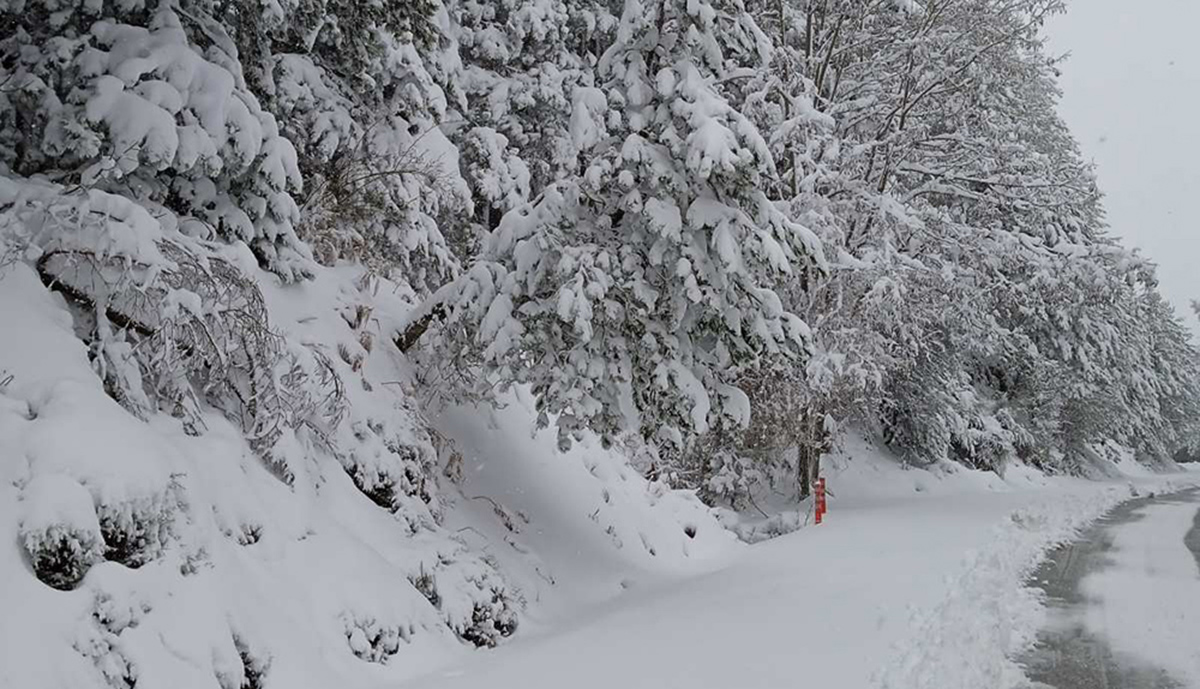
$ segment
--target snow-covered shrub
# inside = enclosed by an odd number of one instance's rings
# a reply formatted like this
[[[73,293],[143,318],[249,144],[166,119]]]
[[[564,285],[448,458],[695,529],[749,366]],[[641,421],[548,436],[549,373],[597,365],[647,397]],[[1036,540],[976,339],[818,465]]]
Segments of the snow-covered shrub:
[[[473,607],[469,624],[464,625],[455,629],[462,639],[471,643],[478,647],[494,647],[505,637],[511,636],[516,630],[518,621],[516,613],[510,606],[503,589],[493,588],[490,592],[490,599],[478,602]]]
[[[787,511],[774,514],[762,521],[748,523],[734,518],[728,526],[742,541],[753,544],[795,532],[803,527],[809,519],[809,515],[800,511]]]
[[[133,689],[137,686],[138,674],[137,666],[122,652],[117,635],[98,624],[79,635],[74,647],[79,654],[91,661],[109,688],[116,689]]]
[[[339,259],[363,265],[372,273],[407,283],[418,289],[438,284],[457,268],[457,261],[443,237],[437,217],[469,211],[469,197],[453,161],[445,161],[445,139],[437,130],[411,133],[408,123],[396,120],[379,122],[357,132],[358,141],[337,152],[311,177],[303,205],[304,219],[300,232],[322,262],[331,265]]]
[[[117,596],[102,590],[97,592],[93,598],[91,616],[94,622],[103,629],[116,635],[120,635],[124,630],[136,627],[144,616],[151,612],[151,607],[146,601],[125,596]]]
[[[722,505],[740,510],[752,507],[755,492],[770,486],[781,464],[785,464],[788,454],[773,448],[768,449],[752,447],[744,441],[745,433],[715,429],[704,435],[694,438],[684,449],[664,448],[660,450],[650,447],[637,448],[636,443],[646,444],[640,439],[624,441],[626,453],[633,452],[632,463],[645,477],[664,483],[672,488],[692,490],[709,506]]]
[[[77,586],[91,566],[104,559],[105,543],[90,493],[76,480],[61,474],[41,474],[32,479],[21,490],[21,513],[18,537],[36,576],[44,583],[56,589],[69,590]]]
[[[104,556],[106,560],[115,561],[132,568],[137,568],[159,557],[175,536],[176,522],[180,509],[178,487],[173,485],[167,491],[152,496],[115,503],[101,503],[96,509],[104,545]]]
[[[518,625],[517,609],[518,599],[499,575],[491,562],[460,552],[448,555],[442,554],[428,569],[423,565],[417,576],[412,579],[413,585],[440,611],[447,626],[465,641],[481,647],[494,647],[502,639],[514,633]]]
[[[268,459],[284,431],[306,429],[319,441],[326,441],[340,421],[344,406],[341,382],[324,354],[312,348],[299,346],[274,332],[259,288],[212,246],[184,239],[155,241],[156,258],[144,261],[120,251],[73,248],[71,227],[59,227],[37,264],[44,281],[72,298],[89,318],[97,369],[113,396],[141,417],[160,409],[182,419],[192,433],[203,430],[202,405],[213,405],[243,429],[252,446]]]
[[[409,624],[385,624],[370,616],[363,617],[348,615],[343,619],[347,642],[354,655],[365,661],[375,663],[385,663],[399,651],[402,642],[408,643],[415,630]]]
[[[121,634],[127,630],[136,627],[144,615],[151,611],[146,602],[132,601],[99,591],[93,599],[91,612],[87,624],[79,633],[74,645],[76,651],[90,660],[108,685],[114,689],[134,689],[138,681],[138,667],[126,654],[120,641]]]
[[[739,454],[735,451],[723,449],[706,456],[706,477],[701,486],[699,496],[708,504],[716,504],[722,502],[738,509],[745,509],[753,499],[753,490],[768,485],[765,462],[755,461],[753,457]]]
[[[426,571],[423,565],[417,575],[410,577],[410,582],[429,602],[432,606],[440,608],[441,602],[441,598],[436,587],[436,581],[432,574]]]
[[[402,435],[391,422],[368,419],[351,424],[355,442],[349,450],[339,455],[342,464],[356,486],[377,505],[406,518],[413,533],[422,527],[432,526],[442,513],[436,490],[436,458],[432,448],[424,438],[414,437],[408,442],[402,440]]]
[[[242,666],[242,677],[230,686],[222,689],[264,689],[266,677],[270,669],[271,659],[269,655],[257,653],[243,637],[235,633],[232,639]]]

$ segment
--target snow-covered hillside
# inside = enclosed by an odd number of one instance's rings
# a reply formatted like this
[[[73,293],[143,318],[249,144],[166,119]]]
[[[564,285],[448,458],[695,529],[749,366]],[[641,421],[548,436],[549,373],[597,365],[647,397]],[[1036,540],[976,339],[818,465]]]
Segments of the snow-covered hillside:
[[[1094,176],[1056,112],[1056,72],[1038,29],[1059,0],[923,0],[859,3],[830,0],[87,0],[0,0],[0,685],[38,689],[293,689],[491,682],[778,685],[815,672],[836,686],[980,686],[1014,676],[1007,656],[1026,640],[1032,607],[1019,581],[1043,549],[1123,495],[1123,473],[1177,472],[1173,457],[1200,448],[1200,350],[1157,289],[1153,265],[1109,237]],[[816,478],[830,482],[831,520],[817,531],[808,517]]]
[[[530,413],[519,399],[502,412],[459,409],[439,419],[443,457],[429,448],[429,432],[404,401],[405,374],[396,355],[381,347],[356,368],[338,359],[363,436],[351,461],[313,447],[297,449],[288,461],[289,479],[255,454],[239,430],[216,412],[204,415],[204,433],[188,434],[179,420],[160,415],[139,421],[107,396],[77,336],[65,301],[44,288],[31,268],[14,264],[0,276],[0,310],[9,326],[0,335],[0,370],[9,372],[2,387],[0,528],[9,534],[1,561],[3,686],[256,686],[268,675],[272,686],[370,686],[421,672],[474,645],[490,645],[516,628],[531,601],[536,614],[548,614],[555,600],[605,599],[645,576],[685,570],[730,548],[734,539],[693,496],[649,484],[616,453],[585,445],[559,457],[551,436],[529,437]],[[339,289],[345,276],[329,273],[297,290],[267,294],[275,324],[295,339],[333,351],[362,341],[342,316]],[[397,462],[414,459],[385,444],[381,430],[429,455],[413,470]],[[456,480],[435,474],[445,469],[465,475]],[[398,495],[380,497],[382,485]]]

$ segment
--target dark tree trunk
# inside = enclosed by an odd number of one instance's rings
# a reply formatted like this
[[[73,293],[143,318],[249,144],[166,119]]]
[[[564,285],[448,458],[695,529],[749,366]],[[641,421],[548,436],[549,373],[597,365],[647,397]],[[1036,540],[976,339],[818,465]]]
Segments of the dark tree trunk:
[[[440,303],[431,308],[429,312],[409,324],[403,332],[396,335],[394,341],[401,352],[407,353],[436,320],[444,320],[446,316],[445,309]]]
[[[797,443],[797,465],[800,500],[806,499],[812,494],[813,486],[820,475],[820,461],[822,456],[827,449],[828,438],[823,425],[823,415],[810,410],[800,422],[800,430]]]
[[[797,446],[798,469],[799,481],[799,496],[801,500],[808,498],[812,490],[809,452],[805,442],[801,439]]]

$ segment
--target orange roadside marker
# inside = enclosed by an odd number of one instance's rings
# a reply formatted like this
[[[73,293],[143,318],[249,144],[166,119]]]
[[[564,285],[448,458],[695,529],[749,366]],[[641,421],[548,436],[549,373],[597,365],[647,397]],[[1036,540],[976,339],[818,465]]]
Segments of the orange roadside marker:
[[[819,478],[816,483],[815,496],[815,524],[821,524],[823,521],[823,517],[826,510],[826,501],[825,478]]]

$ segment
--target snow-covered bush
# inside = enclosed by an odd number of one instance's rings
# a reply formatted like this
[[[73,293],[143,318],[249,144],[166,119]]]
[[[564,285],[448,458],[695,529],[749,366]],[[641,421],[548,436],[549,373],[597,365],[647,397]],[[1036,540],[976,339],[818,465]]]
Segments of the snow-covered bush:
[[[502,639],[511,635],[516,631],[518,619],[502,589],[490,588],[485,591],[484,599],[473,606],[469,624],[462,625],[455,629],[462,639],[479,647],[495,647]]]
[[[78,635],[74,645],[77,652],[91,661],[109,687],[130,688],[137,686],[139,675],[137,663],[130,659],[123,647],[120,638],[123,632],[137,627],[144,617],[151,612],[151,606],[144,600],[137,600],[121,595],[115,595],[101,591],[95,594],[91,603],[91,610],[87,623]]]
[[[63,474],[44,474],[33,478],[22,490],[19,538],[36,576],[43,582],[56,589],[69,590],[77,586],[91,566],[104,559],[105,545],[101,529],[89,492],[75,480]]]
[[[351,616],[344,619],[347,642],[355,656],[365,661],[375,663],[385,663],[399,651],[401,643],[407,643],[415,631],[407,624],[386,625],[371,617],[360,618]]]
[[[93,625],[75,641],[74,650],[93,664],[106,686],[124,689],[136,687],[138,680],[138,670],[136,665],[122,652],[117,633],[107,627],[102,620],[94,619]]]
[[[406,520],[412,533],[433,526],[441,516],[441,504],[437,494],[436,475],[436,454],[426,438],[413,436],[409,442],[400,439],[404,436],[387,420],[368,419],[351,423],[355,442],[338,457],[357,488],[374,503]]]
[[[142,417],[159,409],[181,418],[194,433],[203,429],[202,405],[214,406],[242,427],[254,448],[268,457],[284,431],[308,429],[319,442],[327,438],[342,416],[341,382],[322,353],[292,343],[270,329],[269,316],[257,287],[216,251],[199,243],[162,241],[155,244],[162,259],[153,263],[138,263],[133,256],[48,246],[37,265],[46,283],[66,291],[90,312],[99,371],[118,401]],[[69,235],[68,227],[56,230]]]
[[[203,4],[181,13],[173,3],[86,3],[67,7],[41,1],[8,3],[0,9],[0,21],[10,30],[0,42],[0,81],[7,85],[0,93],[0,163],[17,175],[47,174],[62,183],[112,191],[147,203],[164,206],[190,222],[188,230],[206,237],[246,243],[264,265],[286,279],[298,279],[310,272],[311,257],[294,232],[300,213],[292,193],[302,186],[293,145],[279,134],[276,121],[247,89],[230,37],[220,23],[207,15]]]
[[[118,503],[103,503],[97,506],[96,511],[104,544],[104,556],[106,560],[114,561],[131,568],[137,568],[159,557],[174,538],[175,525],[180,509],[177,485],[163,493]]]
[[[74,303],[78,331],[89,343],[94,366],[112,396],[142,419],[159,410],[180,418],[190,432],[202,432],[204,407],[216,407],[245,431],[255,449],[268,459],[284,431],[304,431],[325,444],[342,417],[344,404],[341,382],[324,353],[285,338],[271,328],[270,317],[258,286],[234,262],[237,256],[219,245],[174,233],[169,223],[151,216],[147,208],[119,196],[95,190],[69,192],[56,185],[4,182],[0,186],[5,212],[0,222],[27,247],[25,254],[37,255],[36,267],[44,282]]]
[[[419,290],[438,285],[456,270],[458,262],[441,230],[439,219],[469,213],[469,196],[454,159],[446,159],[452,150],[438,129],[422,130],[401,120],[391,120],[356,130],[355,141],[333,155],[310,179],[304,202],[304,219],[301,231],[322,262],[331,265],[339,259],[366,266],[372,273],[407,283]]]
[[[270,670],[271,662],[270,656],[257,653],[245,639],[234,633],[232,640],[241,662],[241,678],[234,677],[227,687],[223,685],[222,689],[264,689],[266,676]]]
[[[518,599],[497,572],[493,564],[463,553],[441,554],[428,570],[423,567],[413,583],[440,611],[446,624],[463,640],[480,647],[492,647],[516,631],[518,624],[516,611]]]

